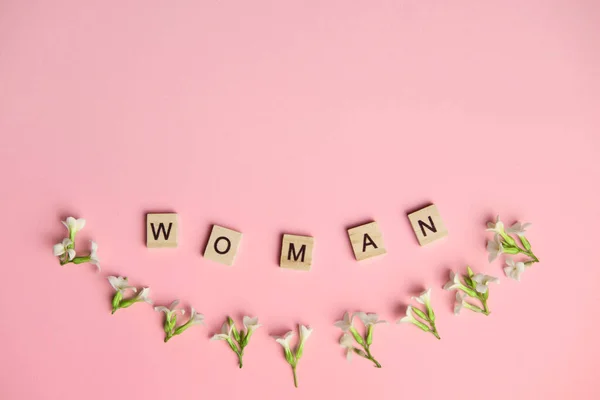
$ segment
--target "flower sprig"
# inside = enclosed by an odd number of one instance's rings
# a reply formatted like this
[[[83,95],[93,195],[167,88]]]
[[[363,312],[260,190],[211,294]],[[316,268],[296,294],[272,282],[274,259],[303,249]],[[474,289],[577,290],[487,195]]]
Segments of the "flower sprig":
[[[179,303],[179,300],[174,300],[169,307],[161,306],[157,306],[153,309],[158,312],[164,312],[165,314],[164,328],[165,334],[164,343],[168,342],[172,337],[181,334],[190,327],[194,325],[204,324],[204,315],[199,313],[192,307],[191,308],[190,317],[187,322],[177,327],[177,314],[185,315],[185,310],[177,307]]]
[[[296,371],[297,365],[303,354],[304,344],[314,330],[303,325],[300,325],[299,330],[299,339],[298,344],[295,350],[291,348],[290,341],[295,335],[295,331],[289,331],[282,337],[276,337],[275,339],[283,348],[286,361],[291,366],[293,374],[294,386],[298,388],[298,381]]]
[[[431,289],[430,287],[417,297],[411,297],[416,301],[421,304],[425,305],[425,310],[422,310],[417,307],[409,305],[406,311],[406,316],[397,321],[397,323],[411,323],[413,324],[425,332],[431,332],[437,339],[441,339],[436,328],[435,321],[435,314],[431,304]],[[417,319],[415,313],[418,318]]]
[[[244,349],[249,343],[251,337],[255,330],[261,326],[258,322],[258,318],[256,317],[252,318],[248,316],[243,316],[243,323],[245,330],[242,329],[238,331],[234,321],[231,317],[227,317],[227,321],[222,326],[221,332],[213,336],[210,340],[222,340],[226,341],[231,349],[235,352],[238,357],[238,362],[239,368],[243,368],[243,361]]]
[[[136,287],[129,285],[126,277],[121,277],[109,276],[107,279],[116,292],[112,300],[112,315],[118,310],[123,308],[127,308],[138,302],[145,302],[152,305],[153,301],[149,298],[150,288],[146,287],[142,288],[138,293]],[[124,294],[129,290],[137,294],[128,298],[124,298]]]
[[[467,275],[463,276],[464,284],[460,276],[452,271],[450,273],[450,281],[445,284],[443,288],[446,290],[456,290],[456,302],[454,312],[457,316],[463,307],[478,313],[489,315],[490,311],[487,302],[489,295],[489,291],[488,284],[494,282],[499,283],[498,279],[494,277],[482,274],[474,274],[470,267],[467,265]],[[464,300],[466,296],[479,300],[482,306],[480,307]]]
[[[504,224],[497,215],[496,222],[488,222],[486,231],[494,232],[494,240],[488,241],[487,250],[489,254],[488,259],[491,264],[500,254],[523,254],[530,258],[523,263],[523,266],[530,266],[539,261],[538,257],[533,253],[531,244],[525,235],[526,231],[532,224],[517,222],[505,230]],[[520,241],[521,245],[517,242],[516,238]],[[520,276],[519,272],[516,276]]]
[[[88,263],[88,262],[96,266],[99,272],[100,270],[100,266],[97,254],[98,245],[93,241],[91,241],[90,253],[85,256],[76,256],[75,241],[77,233],[83,229],[86,223],[85,219],[76,219],[73,217],[69,217],[64,221],[62,221],[63,225],[68,229],[68,237],[63,239],[61,242],[53,246],[53,254],[58,257],[61,266],[71,263],[77,264]]]
[[[373,313],[358,312],[352,315],[346,312],[342,320],[335,322],[335,326],[341,329],[344,333],[339,342],[342,347],[346,349],[346,356],[349,361],[353,353],[358,355],[373,362],[377,368],[381,368],[381,364],[373,357],[370,350],[373,340],[373,332],[375,325],[382,323],[387,323],[387,321],[379,320],[378,315]],[[358,317],[363,323],[365,327],[365,333],[363,337],[353,325],[353,321],[354,317]],[[361,345],[362,349],[355,346],[355,344]]]

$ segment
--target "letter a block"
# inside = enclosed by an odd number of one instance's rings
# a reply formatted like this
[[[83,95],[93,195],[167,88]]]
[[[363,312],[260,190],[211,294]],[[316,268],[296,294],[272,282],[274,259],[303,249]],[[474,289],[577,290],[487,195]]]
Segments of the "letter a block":
[[[147,248],[158,248],[177,247],[178,243],[178,215],[175,213],[153,213],[151,214],[147,214],[146,220],[147,224]]]
[[[212,231],[204,252],[204,257],[213,261],[230,266],[234,264],[235,257],[237,253],[242,237],[242,233],[216,225],[213,225]]]
[[[385,254],[386,252],[384,245],[383,238],[378,226],[377,222],[372,222],[367,224],[361,225],[347,230],[355,256],[356,260],[360,261]]]
[[[420,245],[423,246],[442,238],[448,235],[448,233],[437,208],[434,204],[414,212],[408,215],[410,222]]]
[[[313,237],[284,234],[283,236],[282,243],[280,263],[281,268],[309,271],[312,264],[312,255],[314,244],[314,239]]]

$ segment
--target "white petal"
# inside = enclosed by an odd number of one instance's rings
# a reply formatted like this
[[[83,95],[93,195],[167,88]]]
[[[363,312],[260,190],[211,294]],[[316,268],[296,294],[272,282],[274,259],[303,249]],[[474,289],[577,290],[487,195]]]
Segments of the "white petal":
[[[60,256],[64,254],[65,252],[65,248],[62,243],[58,243],[53,246],[53,255],[56,256]]]
[[[79,231],[83,229],[86,223],[86,220],[81,218],[76,220],[76,230]]]
[[[170,312],[170,311],[167,307],[163,306],[158,306],[154,307],[154,310],[158,312],[164,312],[166,314]]]
[[[110,276],[107,278],[110,284],[116,291],[121,290],[120,285],[122,281],[123,278],[114,276]]]
[[[177,299],[175,300],[170,304],[169,308],[170,310],[174,310],[180,302],[180,301],[181,300]]]
[[[216,334],[209,340],[225,340],[229,339],[229,335],[224,334],[220,333],[221,334]]]
[[[305,341],[309,338],[313,331],[313,329],[305,326],[301,324],[300,329],[300,339],[301,341]]]
[[[74,249],[69,249],[68,251],[67,249],[68,257],[68,258],[70,261],[74,259],[76,255],[76,253]]]
[[[488,289],[487,285],[483,284],[477,284],[476,287],[476,291],[483,294],[487,292],[488,290]]]
[[[346,355],[347,361],[351,361],[353,352],[352,349],[347,349]]]

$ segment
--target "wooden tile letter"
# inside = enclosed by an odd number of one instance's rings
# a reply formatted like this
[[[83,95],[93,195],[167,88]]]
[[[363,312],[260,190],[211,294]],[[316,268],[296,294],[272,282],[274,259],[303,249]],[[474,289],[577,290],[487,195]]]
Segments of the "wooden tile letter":
[[[235,259],[242,237],[242,233],[216,225],[213,225],[212,231],[204,252],[204,257],[213,261],[230,266],[234,264]]]
[[[448,233],[436,206],[432,204],[424,208],[407,215],[409,219],[418,241],[421,246],[427,245],[432,242],[447,236]]]
[[[386,252],[384,245],[383,238],[376,221],[349,229],[348,228],[348,233],[355,256],[356,260],[360,261],[385,254]]]
[[[147,248],[156,248],[177,247],[178,243],[178,215],[175,213],[151,213],[147,215],[147,229]]]
[[[285,268],[308,271],[311,267],[312,263],[312,255],[314,244],[314,237],[285,234],[283,235],[280,262],[280,268]]]

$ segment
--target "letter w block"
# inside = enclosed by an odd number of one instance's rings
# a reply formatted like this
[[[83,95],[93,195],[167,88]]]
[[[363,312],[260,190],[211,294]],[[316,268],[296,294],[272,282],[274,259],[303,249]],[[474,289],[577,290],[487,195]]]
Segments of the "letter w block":
[[[154,213],[146,215],[147,247],[150,248],[173,248],[178,246],[178,215],[175,213]]]
[[[307,236],[300,236],[288,234],[283,235],[282,243],[280,263],[281,268],[309,271],[312,264],[312,255],[314,244],[314,238]]]

